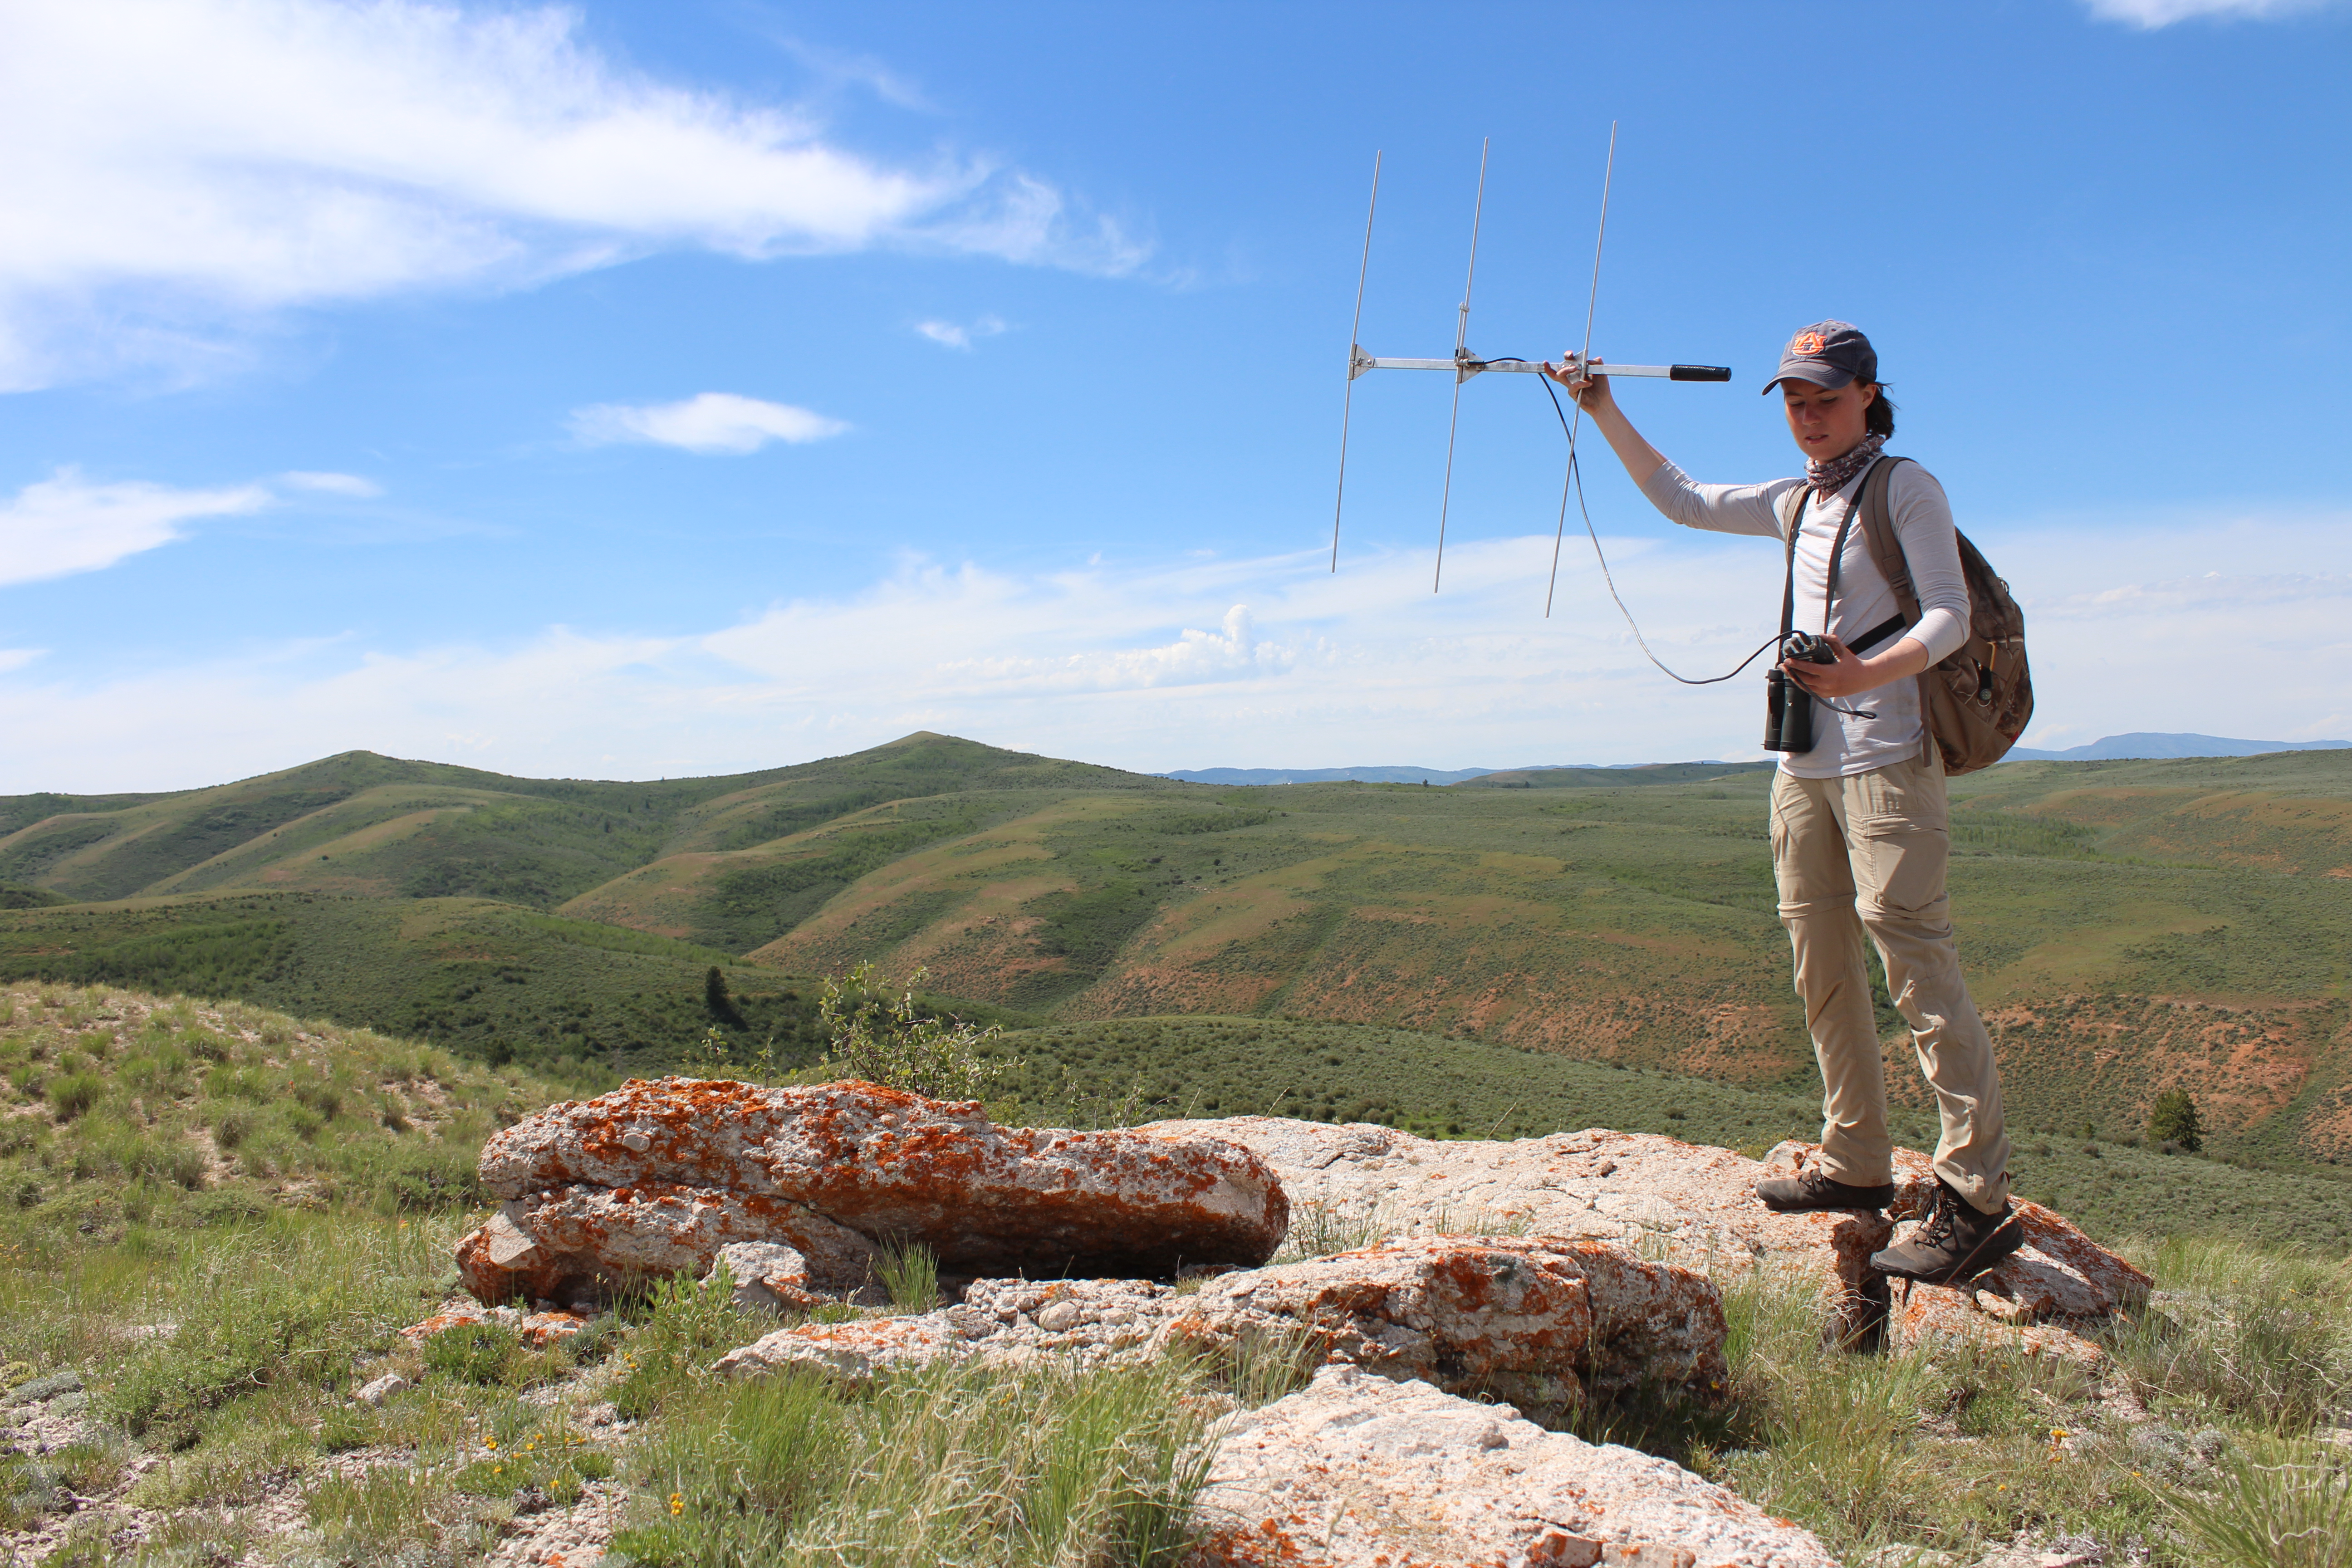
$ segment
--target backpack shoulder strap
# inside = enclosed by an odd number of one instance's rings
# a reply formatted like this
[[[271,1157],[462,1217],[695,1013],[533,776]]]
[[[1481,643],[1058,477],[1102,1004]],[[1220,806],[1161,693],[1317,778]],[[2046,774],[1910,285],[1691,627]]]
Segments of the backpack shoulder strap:
[[[1888,495],[1892,476],[1896,466],[1911,459],[1892,456],[1875,463],[1865,479],[1856,504],[1874,560],[1896,597],[1898,607],[1907,621],[1915,623],[1922,614],[1902,548],[1892,523]]]
[[[1780,519],[1784,535],[1784,601],[1780,629],[1780,638],[1786,639],[1793,628],[1793,563],[1795,547],[1811,490],[1810,486],[1801,485],[1785,498],[1790,504],[1780,508]]]

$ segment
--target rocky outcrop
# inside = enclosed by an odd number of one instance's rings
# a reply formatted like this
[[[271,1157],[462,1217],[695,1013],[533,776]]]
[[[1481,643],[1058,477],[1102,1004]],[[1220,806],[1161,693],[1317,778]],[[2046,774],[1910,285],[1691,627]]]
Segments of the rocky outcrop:
[[[1784,1142],[1759,1161],[1667,1138],[1596,1130],[1519,1141],[1432,1142],[1381,1127],[1248,1117],[1156,1123],[1154,1129],[1218,1137],[1249,1147],[1276,1171],[1304,1226],[1369,1238],[1497,1228],[1625,1243],[1719,1279],[1751,1267],[1819,1289],[1827,1332],[1874,1335],[1884,1324],[1898,1344],[1920,1343],[1941,1335],[2001,1340],[2001,1329],[2044,1331],[2002,1341],[2021,1348],[2032,1342],[2076,1358],[2097,1353],[2076,1331],[2105,1321],[2146,1294],[2148,1279],[2042,1205],[2017,1203],[2028,1246],[1962,1291],[1903,1290],[1901,1304],[1867,1259],[1898,1237],[1898,1221],[1923,1215],[1934,1178],[1928,1155],[1896,1150],[1897,1196],[1888,1217],[1855,1212],[1773,1215],[1751,1195],[1759,1178],[1797,1171],[1819,1153],[1816,1145]]]
[[[650,1183],[614,1190],[573,1183],[511,1198],[483,1226],[461,1239],[455,1253],[460,1279],[469,1291],[485,1303],[525,1300],[563,1301],[604,1296],[635,1281],[677,1273],[698,1275],[719,1251],[733,1244],[775,1242],[788,1246],[812,1263],[815,1277],[848,1288],[869,1277],[877,1250],[873,1240],[799,1204],[767,1194]]]
[[[608,1290],[629,1279],[705,1268],[721,1247],[750,1241],[782,1242],[804,1255],[813,1286],[846,1290],[869,1279],[876,1241],[922,1242],[948,1272],[1170,1276],[1181,1264],[1261,1263],[1282,1240],[1289,1217],[1281,1184],[1263,1161],[1231,1142],[1176,1131],[999,1128],[972,1102],[941,1102],[859,1082],[779,1089],[722,1080],[636,1080],[593,1100],[557,1104],[494,1136],[481,1152],[480,1180],[504,1205],[493,1220],[459,1244],[459,1275],[480,1300],[571,1300]]]
[[[1307,1388],[1236,1418],[1223,1435],[1197,1509],[1202,1568],[1834,1568],[1834,1560],[1811,1533],[1782,1521],[1672,1463],[1616,1446],[1594,1446],[1519,1418],[1514,1408],[1452,1396],[1422,1382],[1391,1383],[1351,1365],[1321,1370]]]
[[[1887,1245],[1894,1225],[1881,1216],[1854,1213],[1775,1215],[1751,1195],[1764,1166],[1728,1151],[1692,1145],[1665,1137],[1595,1130],[1515,1141],[1431,1141],[1375,1125],[1336,1125],[1265,1117],[1157,1122],[1146,1130],[1213,1137],[1247,1146],[1277,1173],[1302,1227],[1317,1227],[1364,1238],[1511,1229],[1538,1236],[1630,1244],[1693,1269],[1719,1275],[1756,1266],[1820,1290],[1826,1322],[1842,1332],[1874,1329],[1886,1309],[1885,1281],[1867,1266],[1870,1254]]]
[[[1646,1262],[1611,1244],[1509,1237],[1450,1237],[1411,1240],[1268,1268],[1232,1272],[1175,1287],[1138,1280],[974,1281],[959,1305],[927,1316],[782,1328],[720,1360],[717,1371],[740,1377],[796,1366],[857,1383],[892,1368],[951,1357],[1018,1363],[1048,1358],[1089,1366],[1156,1357],[1181,1348],[1229,1357],[1263,1352],[1363,1367],[1389,1378],[1501,1395],[1558,1416],[1595,1393],[1679,1383],[1706,1398],[1724,1378],[1724,1317],[1717,1287],[1693,1270]]]

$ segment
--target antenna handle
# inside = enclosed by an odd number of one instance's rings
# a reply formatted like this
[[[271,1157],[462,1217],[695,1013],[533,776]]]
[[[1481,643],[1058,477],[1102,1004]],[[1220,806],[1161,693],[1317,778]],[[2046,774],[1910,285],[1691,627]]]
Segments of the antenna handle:
[[[1730,380],[1732,373],[1729,367],[1690,364],[1675,364],[1670,367],[1669,379],[1675,381],[1727,382]]]

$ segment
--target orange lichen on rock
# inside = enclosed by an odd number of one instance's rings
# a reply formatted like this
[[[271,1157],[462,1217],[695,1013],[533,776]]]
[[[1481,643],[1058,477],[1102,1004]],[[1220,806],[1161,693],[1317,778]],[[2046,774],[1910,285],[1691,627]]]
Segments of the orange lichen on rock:
[[[1575,1409],[1588,1395],[1639,1386],[1683,1385],[1706,1398],[1723,1380],[1725,1323],[1717,1288],[1695,1271],[1645,1261],[1613,1245],[1551,1238],[1444,1237],[1416,1239],[1265,1268],[1223,1273],[1183,1290],[1144,1280],[979,1280],[966,1288],[961,1304],[918,1318],[851,1325],[803,1324],[781,1329],[720,1360],[718,1370],[737,1376],[799,1366],[860,1382],[886,1365],[947,1358],[1022,1365],[1040,1359],[1091,1366],[1149,1360],[1179,1349],[1219,1354],[1288,1343],[1307,1361],[1360,1365],[1394,1379],[1419,1379],[1445,1389],[1507,1397],[1558,1414]]]
[[[397,1331],[416,1344],[447,1330],[481,1323],[496,1323],[515,1329],[525,1345],[537,1350],[581,1331],[590,1320],[581,1315],[559,1310],[527,1313],[507,1307],[460,1308],[439,1311],[420,1321]]]
[[[457,1248],[461,1278],[482,1300],[563,1299],[651,1275],[701,1270],[721,1247],[742,1241],[781,1241],[806,1255],[813,1283],[845,1289],[870,1279],[874,1237],[926,1244],[949,1272],[1171,1274],[1180,1264],[1257,1263],[1271,1254],[1288,1227],[1288,1204],[1274,1171],[1245,1148],[1212,1137],[1133,1130],[1097,1131],[997,1127],[975,1102],[942,1102],[860,1082],[777,1089],[725,1080],[635,1080],[593,1100],[558,1104],[493,1136],[480,1156],[482,1183],[507,1204]]]

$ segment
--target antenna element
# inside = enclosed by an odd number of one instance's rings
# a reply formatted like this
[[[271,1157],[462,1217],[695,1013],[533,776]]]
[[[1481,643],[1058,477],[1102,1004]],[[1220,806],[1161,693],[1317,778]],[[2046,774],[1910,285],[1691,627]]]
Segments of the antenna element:
[[[1457,368],[1450,416],[1444,485],[1441,505],[1441,522],[1432,594],[1437,593],[1442,577],[1443,557],[1450,503],[1450,486],[1461,385],[1483,365],[1473,368],[1475,357],[1467,353],[1465,345],[1480,225],[1483,215],[1483,193],[1491,138],[1483,140],[1468,266],[1463,300],[1458,306],[1457,338],[1454,358]]]
[[[1613,157],[1618,124],[1612,120],[1607,163],[1604,173],[1604,185],[1588,302],[1588,316],[1579,363],[1586,364],[1588,361],[1611,189],[1613,179]],[[1549,618],[1551,612],[1570,485],[1576,475],[1577,434],[1580,429],[1582,406],[1578,401],[1570,433],[1568,463],[1564,477],[1550,575],[1548,584],[1544,616]]]
[[[1331,570],[1336,574],[1338,561],[1340,517],[1344,503],[1345,471],[1353,384],[1360,373],[1358,362],[1366,357],[1359,343],[1361,307],[1368,270],[1382,154],[1376,150],[1370,198],[1355,308],[1351,326],[1349,361],[1347,392],[1343,401],[1343,418],[1339,481],[1335,507]]]

